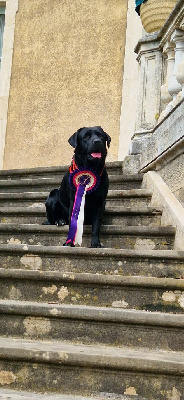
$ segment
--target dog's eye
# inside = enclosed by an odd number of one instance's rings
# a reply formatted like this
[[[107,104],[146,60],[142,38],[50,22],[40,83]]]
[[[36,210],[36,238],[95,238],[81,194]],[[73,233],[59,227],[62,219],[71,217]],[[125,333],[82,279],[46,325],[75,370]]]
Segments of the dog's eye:
[[[84,140],[88,140],[90,137],[90,133],[86,133],[84,136]]]
[[[100,133],[99,132],[98,137],[101,141],[102,140],[104,139],[104,135]]]

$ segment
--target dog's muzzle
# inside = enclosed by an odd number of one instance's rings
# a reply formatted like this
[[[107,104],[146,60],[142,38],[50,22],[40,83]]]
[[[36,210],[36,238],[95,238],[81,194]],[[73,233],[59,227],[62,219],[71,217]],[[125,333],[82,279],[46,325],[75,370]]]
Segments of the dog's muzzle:
[[[104,146],[102,141],[100,140],[102,139],[95,139],[93,142],[93,146],[91,146],[91,150],[90,155],[93,159],[101,159],[103,154]]]

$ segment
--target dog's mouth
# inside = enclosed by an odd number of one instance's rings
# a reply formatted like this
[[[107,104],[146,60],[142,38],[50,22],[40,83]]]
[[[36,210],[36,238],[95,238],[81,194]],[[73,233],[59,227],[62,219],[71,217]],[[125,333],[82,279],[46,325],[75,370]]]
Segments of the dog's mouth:
[[[98,152],[93,152],[92,154],[91,152],[91,157],[94,158],[96,158],[100,159],[102,157],[102,153]]]

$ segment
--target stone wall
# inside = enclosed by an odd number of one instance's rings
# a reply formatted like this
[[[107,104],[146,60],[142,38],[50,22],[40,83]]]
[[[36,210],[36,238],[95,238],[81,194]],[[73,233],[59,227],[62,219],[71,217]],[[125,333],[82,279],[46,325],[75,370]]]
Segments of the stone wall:
[[[69,136],[82,126],[88,126],[101,125],[112,138],[112,143],[109,153],[109,160],[116,160],[118,152],[120,114],[126,25],[127,5],[127,0],[96,0],[86,2],[86,0],[41,0],[37,1],[19,0],[19,7],[16,17],[14,49],[5,148],[4,161],[4,169],[59,165],[69,164],[73,152],[68,143]]]
[[[153,169],[154,164],[158,166],[160,162],[163,166],[163,163],[170,162],[170,153],[173,152],[175,147],[181,147],[180,142],[184,143],[183,142],[184,134],[183,130],[184,124],[184,100],[179,105],[174,108],[165,118],[150,134],[144,136],[137,140],[138,144],[140,140],[141,148],[141,155],[140,168],[144,173],[146,168],[149,169]],[[136,145],[136,139],[134,144]],[[139,152],[139,148],[137,145],[138,150]]]
[[[184,100],[182,100],[155,128],[151,133],[136,135],[132,142],[131,154],[124,158],[123,169],[124,173],[130,173],[130,174],[138,172],[144,173],[152,170],[156,170],[183,205],[184,203],[184,125]]]
[[[159,174],[167,184],[168,186],[175,195],[182,205],[184,206],[184,151],[183,154],[181,154],[177,156],[171,161],[158,171]]]

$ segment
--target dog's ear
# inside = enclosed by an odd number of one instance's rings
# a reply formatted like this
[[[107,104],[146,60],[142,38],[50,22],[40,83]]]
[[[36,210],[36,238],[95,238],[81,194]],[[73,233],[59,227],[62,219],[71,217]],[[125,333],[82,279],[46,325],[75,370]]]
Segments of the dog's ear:
[[[100,130],[104,133],[108,148],[110,147],[111,137],[103,130],[101,126],[99,126],[97,127],[101,129]]]
[[[77,141],[78,133],[84,128],[81,128],[73,134],[68,140],[68,143],[74,148],[78,147],[77,146]]]
[[[103,131],[105,135],[105,138],[107,143],[108,149],[110,147],[111,139],[111,137],[104,131]]]
[[[106,133],[105,132],[106,138],[108,149],[110,147],[111,139],[111,137]]]

